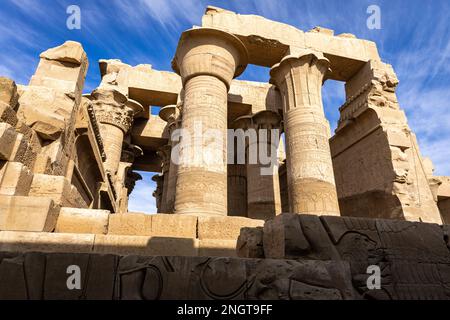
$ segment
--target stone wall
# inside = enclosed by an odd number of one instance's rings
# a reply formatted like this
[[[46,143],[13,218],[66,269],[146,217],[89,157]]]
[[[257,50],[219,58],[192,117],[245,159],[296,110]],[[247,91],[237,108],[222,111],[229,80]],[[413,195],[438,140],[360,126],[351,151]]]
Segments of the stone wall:
[[[238,253],[240,257],[275,259],[310,260],[348,262],[351,270],[352,285],[360,296],[370,299],[450,299],[450,257],[449,226],[416,222],[361,218],[283,214],[266,223],[264,228],[243,229],[238,242]],[[381,290],[369,290],[367,286],[368,270],[369,266],[378,266],[381,274]]]
[[[238,217],[199,217],[191,215],[169,215],[165,214],[149,215],[136,213],[118,214],[112,214],[105,210],[100,210],[54,207],[51,200],[44,201],[40,198],[20,197],[20,205],[0,197],[0,251],[19,252],[40,251],[49,252],[96,253],[126,255],[134,254],[139,255],[207,256],[222,256],[231,257],[236,256],[236,242],[242,228],[257,227],[263,227],[264,221]],[[29,213],[32,212],[32,220]]]

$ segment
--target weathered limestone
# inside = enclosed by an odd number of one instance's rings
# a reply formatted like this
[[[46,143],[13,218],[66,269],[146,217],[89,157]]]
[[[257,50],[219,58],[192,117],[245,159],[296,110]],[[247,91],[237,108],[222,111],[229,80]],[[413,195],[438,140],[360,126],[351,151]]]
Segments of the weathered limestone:
[[[296,55],[285,56],[280,63],[271,68],[271,81],[276,83],[282,95],[287,161],[287,177],[289,193],[290,209],[291,213],[303,213],[325,215],[339,215],[339,211],[332,163],[329,144],[330,132],[329,124],[325,117],[322,102],[321,88],[324,76],[328,69],[329,61],[320,53],[308,50]]]
[[[25,196],[8,196],[0,195],[0,230],[21,231],[50,232],[54,230],[60,207],[55,206],[53,200],[49,198]]]
[[[61,208],[58,218],[55,230],[56,233],[67,233],[90,234],[106,234],[108,231],[108,225],[110,212],[105,210],[80,209],[74,208]]]
[[[226,155],[227,145],[226,140],[227,118],[227,93],[232,79],[243,72],[247,63],[247,54],[245,48],[239,40],[228,33],[211,29],[198,28],[190,30],[183,33],[178,46],[174,62],[175,71],[181,75],[184,89],[182,128],[190,135],[190,139],[183,138],[180,144],[180,162],[178,166],[178,175],[175,208],[176,213],[184,213],[222,215],[227,215],[227,159]],[[204,140],[211,130],[215,130],[214,135],[215,144]]]

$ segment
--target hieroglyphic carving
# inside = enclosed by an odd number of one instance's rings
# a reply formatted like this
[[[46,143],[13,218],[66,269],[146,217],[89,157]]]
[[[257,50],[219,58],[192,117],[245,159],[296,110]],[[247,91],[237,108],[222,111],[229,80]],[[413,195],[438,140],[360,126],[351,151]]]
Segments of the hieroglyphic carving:
[[[450,299],[450,252],[448,246],[448,226],[443,227],[433,224],[403,221],[324,216],[320,217],[304,215],[283,214],[266,223],[264,228],[263,241],[264,253],[266,258],[307,259],[348,261],[350,265],[353,285],[360,297],[370,299]],[[381,271],[381,289],[369,290],[367,286],[368,268],[372,265],[378,266]],[[250,245],[257,246],[257,242],[245,241],[249,231],[241,233],[240,241]],[[256,247],[241,252],[252,252]]]

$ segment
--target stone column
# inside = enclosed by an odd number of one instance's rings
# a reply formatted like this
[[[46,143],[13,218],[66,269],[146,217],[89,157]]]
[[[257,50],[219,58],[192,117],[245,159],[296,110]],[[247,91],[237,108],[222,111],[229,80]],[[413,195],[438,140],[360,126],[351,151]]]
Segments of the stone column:
[[[168,213],[168,206],[167,199],[169,183],[169,179],[171,158],[171,149],[170,145],[165,145],[157,151],[157,155],[161,158],[162,162],[162,173],[163,185],[161,199],[161,207],[160,209],[162,213]]]
[[[167,177],[167,186],[165,196],[163,196],[164,209],[166,213],[173,213],[175,210],[175,194],[178,168],[176,163],[169,158]],[[176,105],[169,105],[162,108],[159,113],[160,118],[167,122],[167,131],[169,138],[169,143],[168,145],[171,150],[176,146],[176,141],[172,141],[171,137],[175,129],[179,128],[181,120],[180,115],[179,107]]]
[[[92,103],[96,116],[100,124],[100,133],[102,138],[106,156],[104,164],[105,170],[114,176],[117,172],[121,156],[124,137],[131,127],[135,115],[142,111],[142,106],[136,102],[126,99],[128,98],[115,89],[96,89],[91,93]]]
[[[281,62],[273,66],[271,70],[271,83],[276,84],[282,95],[287,159],[287,172],[290,207],[290,212],[295,213],[325,215],[339,215],[339,209],[329,143],[330,133],[329,124],[325,117],[322,103],[321,90],[325,74],[328,70],[329,62],[321,53],[306,50],[298,55],[290,55],[283,58]]]
[[[152,177],[152,181],[156,182],[156,188],[152,195],[155,197],[156,203],[157,213],[161,213],[161,208],[162,196],[164,185],[163,187],[164,182],[163,177],[161,174],[157,174]]]
[[[277,152],[277,145],[279,141],[279,132],[276,137],[276,141],[272,141],[271,130],[280,128],[281,117],[277,113],[270,111],[262,111],[252,116],[253,127],[256,131],[258,135],[258,139],[253,143],[257,143],[257,148],[253,148],[258,151],[258,163],[248,163],[247,168],[247,175],[249,183],[247,185],[248,209],[248,218],[267,220],[272,218],[281,213],[281,204],[278,171],[278,154],[272,155],[272,152]],[[266,152],[267,156],[274,157],[275,162],[270,164],[262,164],[260,156],[261,151]],[[265,141],[260,139],[260,130],[266,130],[267,136]],[[264,147],[267,150],[259,150]]]
[[[228,164],[228,195],[228,216],[238,216],[247,217],[247,178],[246,165],[234,163],[235,164]]]
[[[180,162],[178,168],[178,174],[175,204],[176,213],[205,215],[227,215],[227,145],[226,141],[227,121],[227,94],[232,79],[244,72],[247,62],[247,53],[245,47],[237,37],[219,30],[204,28],[195,28],[187,31],[182,34],[173,63],[174,70],[182,77],[184,92],[182,128],[185,131],[180,143]],[[210,143],[220,141],[220,143]]]

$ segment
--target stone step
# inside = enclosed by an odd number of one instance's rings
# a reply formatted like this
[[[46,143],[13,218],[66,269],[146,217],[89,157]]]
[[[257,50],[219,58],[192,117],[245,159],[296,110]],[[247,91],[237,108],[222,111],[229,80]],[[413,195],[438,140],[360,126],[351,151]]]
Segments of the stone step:
[[[55,232],[60,233],[71,233],[94,234],[106,234],[108,230],[108,227],[110,211],[106,210],[83,209],[62,207],[60,212],[56,226]]]
[[[160,214],[150,215],[135,213],[128,213],[124,214],[112,214],[109,218],[109,225],[108,234],[123,235],[154,236],[185,238],[197,238],[201,240],[237,240],[242,228],[247,227],[261,227],[265,224],[263,220],[255,220],[242,217],[220,216],[203,216],[168,214]]]

